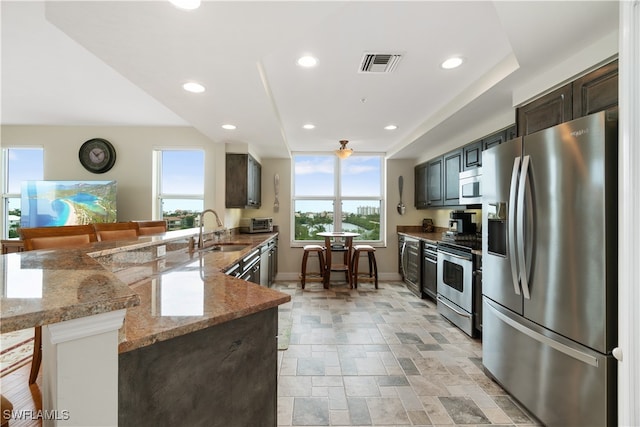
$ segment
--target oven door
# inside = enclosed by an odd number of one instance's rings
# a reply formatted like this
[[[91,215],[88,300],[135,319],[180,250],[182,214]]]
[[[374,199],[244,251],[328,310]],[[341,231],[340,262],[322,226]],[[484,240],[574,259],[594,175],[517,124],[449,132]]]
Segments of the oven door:
[[[438,295],[445,298],[459,307],[468,313],[472,313],[473,309],[472,275],[473,263],[471,259],[467,259],[458,255],[438,250],[438,282],[437,289]]]
[[[473,265],[472,260],[458,255],[438,250],[438,280],[437,311],[443,316],[471,337],[475,336],[475,332],[473,314],[473,294],[472,271]]]

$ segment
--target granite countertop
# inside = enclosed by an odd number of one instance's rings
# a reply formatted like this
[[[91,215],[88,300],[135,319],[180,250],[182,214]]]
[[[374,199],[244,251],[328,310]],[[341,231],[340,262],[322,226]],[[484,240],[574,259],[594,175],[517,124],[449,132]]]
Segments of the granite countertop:
[[[188,252],[189,237],[197,235],[197,228],[166,233],[162,235],[141,237],[134,241],[99,242],[77,249],[42,250],[4,255],[0,258],[0,284],[2,289],[0,319],[1,333],[127,308],[124,325],[120,332],[119,352],[124,352],[252,314],[288,302],[290,295],[225,275],[224,271],[262,244],[275,237],[277,233],[244,235],[238,234],[223,238],[222,242],[247,244],[246,248],[235,252],[200,251]],[[157,246],[165,246],[166,254],[158,256]]]
[[[95,260],[85,254],[92,248],[88,244],[86,249],[66,249],[33,251],[2,255],[0,259],[0,287],[2,294],[0,298],[0,329],[2,333],[89,316],[132,307],[139,304],[139,297],[125,284]]]
[[[235,235],[222,241],[247,244],[246,248],[240,251],[228,252],[206,251],[190,253],[178,252],[172,256],[168,254],[165,260],[160,259],[121,269],[115,273],[123,282],[130,284],[130,288],[140,297],[140,305],[127,310],[124,327],[120,331],[119,352],[125,352],[259,312],[290,301],[290,295],[224,274],[225,270],[250,253],[256,248],[277,235],[277,233],[265,234]],[[180,261],[174,258],[187,257]],[[140,269],[147,271],[140,275]]]

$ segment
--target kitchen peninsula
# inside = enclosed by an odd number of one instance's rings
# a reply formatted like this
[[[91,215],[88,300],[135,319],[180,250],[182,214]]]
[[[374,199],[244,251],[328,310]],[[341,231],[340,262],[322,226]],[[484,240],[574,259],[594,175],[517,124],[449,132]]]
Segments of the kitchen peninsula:
[[[110,373],[117,386],[116,419],[101,413],[92,413],[91,424],[146,425],[230,425],[230,420],[264,420],[267,424],[276,425],[277,306],[291,300],[288,295],[226,275],[224,271],[258,246],[274,238],[278,234],[234,235],[232,241],[245,247],[237,251],[191,250],[192,238],[197,236],[197,230],[182,230],[155,236],[141,237],[134,241],[99,242],[82,249],[46,250],[3,255],[0,262],[2,289],[1,331],[5,332],[48,324],[52,330],[57,324],[111,312],[123,311],[124,326],[115,333],[117,347],[115,370]],[[55,378],[48,378],[52,356],[51,349],[44,345],[43,392],[44,409],[70,409],[53,406]],[[89,383],[104,376],[105,367],[97,360],[89,360]],[[35,284],[32,296],[19,295],[25,283]],[[83,400],[87,390],[77,388],[69,398]],[[59,425],[78,425],[71,409],[70,419]]]

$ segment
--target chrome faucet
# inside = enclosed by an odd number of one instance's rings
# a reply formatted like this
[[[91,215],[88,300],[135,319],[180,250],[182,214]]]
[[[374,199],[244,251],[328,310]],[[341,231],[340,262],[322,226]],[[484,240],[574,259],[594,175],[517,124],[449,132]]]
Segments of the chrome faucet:
[[[216,211],[212,209],[206,209],[199,214],[199,233],[198,248],[203,248],[204,246],[204,240],[203,233],[204,223],[203,218],[205,213],[210,212],[214,214],[216,219],[217,225],[219,227],[223,227],[223,224],[218,215]]]

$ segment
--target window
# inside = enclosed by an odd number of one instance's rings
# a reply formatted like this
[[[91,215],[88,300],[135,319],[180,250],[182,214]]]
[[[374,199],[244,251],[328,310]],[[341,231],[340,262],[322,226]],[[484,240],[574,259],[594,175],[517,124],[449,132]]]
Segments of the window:
[[[322,240],[316,233],[326,231],[350,231],[360,233],[356,240],[375,242],[382,242],[383,230],[383,157],[379,155],[354,155],[342,160],[333,155],[313,155],[300,154],[294,155],[293,200],[293,216],[292,220],[294,241]]]
[[[156,209],[158,217],[167,220],[169,230],[189,228],[196,226],[197,216],[203,210],[204,202],[204,150],[156,150],[157,174],[157,194],[158,204]]]
[[[42,148],[6,148],[2,150],[2,162],[4,174],[1,178],[2,182],[2,214],[4,226],[2,232],[2,238],[19,238],[18,229],[20,223],[21,209],[20,203],[21,187],[22,181],[31,180],[43,180],[43,170],[44,152]]]

